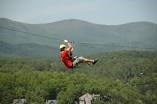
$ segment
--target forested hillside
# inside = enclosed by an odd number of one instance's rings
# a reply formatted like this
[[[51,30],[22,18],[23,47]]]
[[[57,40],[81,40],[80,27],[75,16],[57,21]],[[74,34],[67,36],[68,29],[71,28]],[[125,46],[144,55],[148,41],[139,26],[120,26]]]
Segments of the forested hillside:
[[[68,71],[63,65],[63,64],[58,61],[57,62],[55,58],[51,59],[31,58],[26,57],[12,58],[0,58],[0,104],[10,104],[14,98],[23,98],[27,99],[28,104],[44,104],[46,99],[57,99],[58,104],[74,104],[74,101],[78,101],[78,98],[82,95],[86,93],[90,93],[99,94],[101,98],[92,103],[97,104],[157,104],[157,88],[156,90],[157,82],[157,52],[143,51],[119,51],[117,52],[112,52],[97,54],[93,56],[87,56],[90,57],[97,57],[100,59],[96,65],[87,65],[83,64],[78,66],[77,68],[72,71]]]

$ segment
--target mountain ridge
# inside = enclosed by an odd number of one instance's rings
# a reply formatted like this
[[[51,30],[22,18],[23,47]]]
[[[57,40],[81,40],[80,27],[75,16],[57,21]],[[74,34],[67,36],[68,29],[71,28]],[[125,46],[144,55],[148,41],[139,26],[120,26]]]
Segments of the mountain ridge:
[[[69,40],[74,41],[75,44],[74,44],[76,52],[81,53],[79,54],[86,53],[93,53],[101,51],[102,52],[110,50],[124,49],[147,49],[151,48],[156,50],[157,48],[157,24],[149,22],[135,22],[119,25],[104,25],[96,24],[80,20],[71,19],[59,21],[51,23],[45,24],[27,24],[18,22],[2,18],[4,19],[0,19],[0,41],[11,44],[25,44],[32,43],[41,45],[45,46],[54,47],[57,49],[64,39],[68,39]],[[84,44],[81,43],[86,43]]]
[[[24,24],[33,25],[38,25],[51,24],[55,23],[64,22],[75,21],[88,23],[98,25],[112,26],[123,25],[127,24],[140,23],[146,23],[153,24],[157,25],[157,23],[148,21],[136,21],[123,23],[112,25],[104,24],[96,23],[84,20],[78,19],[68,19],[58,20],[53,22],[41,23],[37,23],[33,24],[35,23],[31,23],[23,22],[19,21],[7,18],[0,18],[0,20],[5,21],[15,22]]]

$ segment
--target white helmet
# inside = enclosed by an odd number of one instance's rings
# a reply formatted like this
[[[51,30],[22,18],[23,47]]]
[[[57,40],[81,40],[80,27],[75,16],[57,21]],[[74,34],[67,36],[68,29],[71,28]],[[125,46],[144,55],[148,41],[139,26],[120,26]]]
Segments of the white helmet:
[[[60,49],[67,47],[63,44],[61,44],[60,47]]]

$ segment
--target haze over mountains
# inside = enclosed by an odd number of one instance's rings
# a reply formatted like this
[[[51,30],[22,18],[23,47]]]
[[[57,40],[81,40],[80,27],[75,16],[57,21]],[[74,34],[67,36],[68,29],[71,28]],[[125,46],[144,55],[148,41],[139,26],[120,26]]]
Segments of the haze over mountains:
[[[149,22],[138,22],[130,23],[119,25],[103,25],[95,24],[88,22],[85,21],[72,19],[55,22],[46,24],[30,24],[22,23],[3,18],[0,18],[0,56],[48,56],[46,57],[57,55],[59,50],[58,51],[59,44],[63,41],[61,40],[67,39],[73,41],[76,51],[74,51],[78,54],[90,54],[100,52],[116,50],[132,50],[136,49],[141,50],[153,50],[151,49],[156,50],[157,48],[157,24],[156,24]]]

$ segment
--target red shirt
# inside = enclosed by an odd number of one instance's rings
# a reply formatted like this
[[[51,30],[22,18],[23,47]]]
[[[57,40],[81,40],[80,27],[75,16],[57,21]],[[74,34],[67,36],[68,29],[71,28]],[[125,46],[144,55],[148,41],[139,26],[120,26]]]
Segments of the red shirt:
[[[65,51],[61,51],[60,54],[60,58],[64,64],[67,68],[72,68],[73,66],[73,61],[70,56],[69,53],[71,53],[67,50],[63,50]]]

